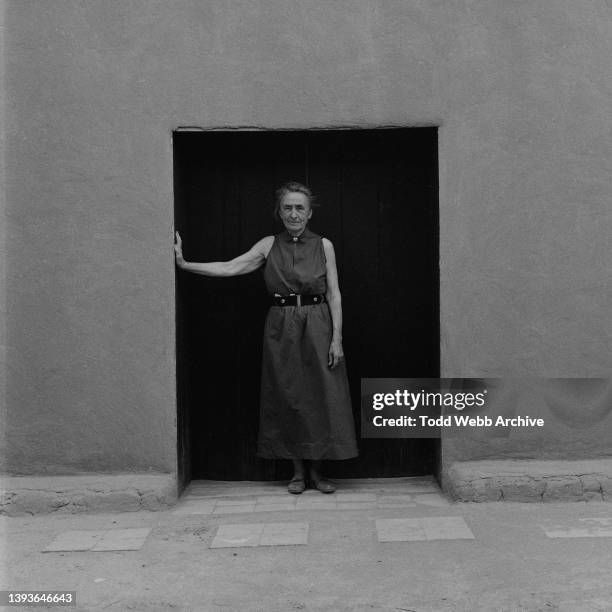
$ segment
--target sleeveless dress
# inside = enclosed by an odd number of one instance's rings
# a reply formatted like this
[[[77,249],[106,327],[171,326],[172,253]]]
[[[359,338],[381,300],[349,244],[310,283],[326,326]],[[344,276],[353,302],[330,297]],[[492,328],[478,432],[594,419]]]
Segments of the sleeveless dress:
[[[270,306],[264,326],[260,407],[260,420],[257,449],[257,455],[264,458],[343,459],[354,457],[358,455],[346,367],[343,359],[332,371],[328,365],[328,354],[333,328],[329,307],[326,303],[298,306]],[[327,289],[325,254],[321,237],[306,228],[296,240],[286,230],[276,235],[264,267],[264,279],[269,294],[325,294]]]

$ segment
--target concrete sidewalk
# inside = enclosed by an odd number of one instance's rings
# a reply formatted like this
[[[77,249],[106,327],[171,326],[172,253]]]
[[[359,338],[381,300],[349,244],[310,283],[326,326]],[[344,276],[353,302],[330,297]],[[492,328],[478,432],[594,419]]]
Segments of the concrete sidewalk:
[[[194,484],[174,508],[157,512],[140,511],[111,514],[57,514],[28,517],[2,518],[5,568],[1,588],[25,590],[77,590],[77,610],[322,610],[507,611],[565,610],[569,611],[612,610],[612,506],[605,502],[528,504],[512,503],[448,503],[431,480],[417,479],[402,488],[386,480],[355,482],[328,496],[311,490],[298,497],[287,494],[283,486],[273,484],[233,485]]]

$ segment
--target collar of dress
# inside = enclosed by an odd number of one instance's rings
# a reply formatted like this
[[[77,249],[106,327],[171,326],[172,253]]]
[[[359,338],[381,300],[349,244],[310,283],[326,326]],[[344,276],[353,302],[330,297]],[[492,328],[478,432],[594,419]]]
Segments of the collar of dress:
[[[286,242],[304,242],[313,238],[314,234],[306,227],[300,235],[299,235],[297,240],[294,240],[294,237],[290,234],[286,228],[281,232],[282,239]]]

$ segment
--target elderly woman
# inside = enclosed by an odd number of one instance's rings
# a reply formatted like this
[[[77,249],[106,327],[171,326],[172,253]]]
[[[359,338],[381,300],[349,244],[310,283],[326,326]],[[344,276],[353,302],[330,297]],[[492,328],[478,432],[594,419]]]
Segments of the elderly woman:
[[[289,493],[302,493],[306,487],[305,460],[309,460],[310,485],[324,493],[334,493],[334,485],[321,476],[321,460],[339,460],[358,456],[342,343],[342,312],[334,249],[330,241],[310,231],[307,226],[312,216],[313,197],[309,189],[300,183],[290,182],[278,189],[275,213],[285,226],[279,234],[262,238],[247,252],[229,261],[204,263],[186,262],[182,255],[181,239],[177,231],[175,248],[177,265],[182,269],[209,276],[230,276],[246,274],[264,266],[264,279],[272,301],[265,323],[263,344],[260,416],[257,455],[264,458],[284,458],[293,460],[294,475],[288,486]]]

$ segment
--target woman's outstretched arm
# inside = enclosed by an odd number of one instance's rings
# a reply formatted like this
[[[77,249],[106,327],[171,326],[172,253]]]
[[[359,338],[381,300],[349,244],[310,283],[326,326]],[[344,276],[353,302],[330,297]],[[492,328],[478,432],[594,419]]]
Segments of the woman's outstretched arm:
[[[332,337],[328,354],[328,365],[333,369],[337,366],[340,360],[344,358],[342,343],[342,314],[341,297],[338,280],[334,248],[332,242],[323,237],[323,245],[326,258],[326,264],[327,286],[326,299],[329,305],[333,328]]]
[[[182,249],[182,242],[179,233],[176,231],[176,241],[174,245],[177,265],[184,270],[208,276],[224,277],[241,275],[249,273],[263,265],[274,240],[274,236],[267,236],[260,240],[247,252],[229,261],[207,262],[188,262],[183,258]]]

